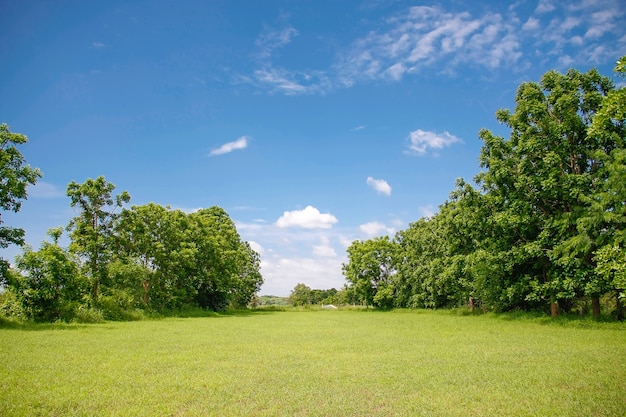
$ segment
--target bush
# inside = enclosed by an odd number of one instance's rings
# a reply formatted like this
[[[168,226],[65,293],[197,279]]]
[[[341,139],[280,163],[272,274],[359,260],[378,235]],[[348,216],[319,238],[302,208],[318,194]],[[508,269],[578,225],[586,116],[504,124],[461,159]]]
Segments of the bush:
[[[102,311],[96,308],[89,307],[81,303],[75,311],[72,321],[80,323],[99,323],[104,321],[104,317]]]

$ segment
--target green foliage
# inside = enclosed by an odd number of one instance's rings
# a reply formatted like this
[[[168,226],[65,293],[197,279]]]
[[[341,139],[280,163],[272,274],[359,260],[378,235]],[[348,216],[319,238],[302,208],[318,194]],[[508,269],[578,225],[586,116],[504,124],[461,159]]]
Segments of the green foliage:
[[[304,306],[312,303],[311,288],[306,285],[302,283],[298,283],[291,292],[289,298],[290,301],[293,306]]]
[[[282,297],[270,295],[260,295],[258,302],[258,306],[289,306],[291,303],[289,297]]]
[[[20,305],[25,318],[37,321],[54,321],[60,319],[71,320],[75,304],[81,299],[81,281],[77,265],[68,252],[55,243],[43,242],[39,250],[34,251],[27,247],[22,255],[16,258],[16,271],[14,271],[8,283],[8,290],[14,294],[16,303]],[[58,233],[52,230],[53,239],[58,240]]]
[[[302,283],[298,283],[292,290],[288,299],[290,304],[294,306],[302,306],[322,304],[343,304],[346,302],[342,298],[340,292],[333,288],[327,290],[313,289]]]
[[[42,175],[39,169],[28,166],[25,159],[16,146],[27,143],[27,137],[22,134],[10,132],[9,126],[3,123],[0,127],[0,210],[20,211],[22,201],[27,198],[27,187],[34,184]],[[24,241],[24,229],[5,226],[0,213],[0,248],[5,248],[12,244],[22,245]],[[0,285],[6,284],[7,274],[9,263],[4,259],[0,258]]]
[[[107,273],[107,266],[112,256],[112,232],[118,216],[115,210],[130,200],[130,195],[125,191],[115,197],[111,195],[116,186],[106,181],[105,177],[101,176],[94,180],[89,178],[82,185],[72,181],[67,187],[67,195],[70,199],[70,206],[80,208],[80,214],[71,220],[67,228],[71,237],[70,251],[84,259],[84,273],[89,278],[91,285],[91,296],[93,300],[98,300],[101,282],[106,281]]]
[[[618,245],[607,245],[597,251],[595,257],[597,264],[596,271],[600,278],[606,282],[610,288],[617,290],[622,298],[626,298],[626,250]]]
[[[63,228],[49,230],[53,243],[44,242],[38,252],[28,248],[17,258],[16,270],[6,272],[10,278],[2,310],[4,314],[35,321],[73,320],[81,322],[96,322],[104,320],[137,320],[146,312],[169,312],[190,307],[217,310],[244,308],[253,301],[263,281],[260,271],[260,257],[238,234],[234,223],[222,208],[213,207],[188,214],[152,203],[127,209],[121,208],[131,197],[125,192],[113,197],[114,185],[99,177],[81,184],[72,181],[68,186],[69,205],[80,208],[80,214],[71,220],[67,228],[71,234],[69,250],[57,246]]]
[[[393,276],[396,272],[395,266],[396,262],[397,247],[388,237],[384,236],[369,240],[353,242],[347,250],[348,254],[348,263],[343,265],[343,272],[348,282],[353,286],[355,294],[360,302],[370,305],[382,307],[388,307],[388,295],[390,290],[393,294]],[[384,289],[384,294],[376,298],[378,291]]]
[[[123,287],[132,287],[135,300],[141,295],[143,305],[155,310],[177,308],[190,303],[214,310],[247,307],[262,284],[259,255],[253,251],[247,242],[242,241],[231,219],[223,209],[215,207],[188,214],[151,203],[144,206],[134,206],[129,210],[123,210],[117,229],[118,260],[115,268],[117,276],[131,278],[132,282],[122,283]]]

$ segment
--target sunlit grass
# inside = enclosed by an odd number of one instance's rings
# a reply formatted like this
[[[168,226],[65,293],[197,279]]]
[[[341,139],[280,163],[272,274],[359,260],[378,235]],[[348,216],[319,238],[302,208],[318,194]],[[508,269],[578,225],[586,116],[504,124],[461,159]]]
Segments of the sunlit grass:
[[[62,415],[147,416],[417,416],[421,415],[450,416],[626,416],[626,326],[619,323],[568,322],[504,316],[456,316],[447,312],[405,311],[385,312],[341,311],[266,311],[121,323],[23,326],[7,323],[0,330],[0,416]]]

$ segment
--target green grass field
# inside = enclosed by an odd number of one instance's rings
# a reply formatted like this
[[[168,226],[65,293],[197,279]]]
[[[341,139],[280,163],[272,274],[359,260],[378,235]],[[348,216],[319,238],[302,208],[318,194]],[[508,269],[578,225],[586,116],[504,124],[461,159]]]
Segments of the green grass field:
[[[80,325],[3,325],[0,329],[0,416],[423,416],[626,416],[626,325],[619,323],[601,323],[508,316],[456,316],[449,312],[407,311],[384,312],[343,310],[335,311],[261,312],[215,315],[210,317]]]

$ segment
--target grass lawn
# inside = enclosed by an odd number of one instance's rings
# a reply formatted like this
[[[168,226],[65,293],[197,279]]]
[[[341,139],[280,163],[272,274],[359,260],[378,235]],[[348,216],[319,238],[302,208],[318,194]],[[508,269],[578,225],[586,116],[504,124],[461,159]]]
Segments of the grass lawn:
[[[384,312],[340,310],[332,311],[255,312],[199,318],[176,318],[148,321],[95,324],[4,326],[0,328],[0,416],[447,416],[626,416],[626,324],[501,316],[456,316],[449,312],[411,311]]]

